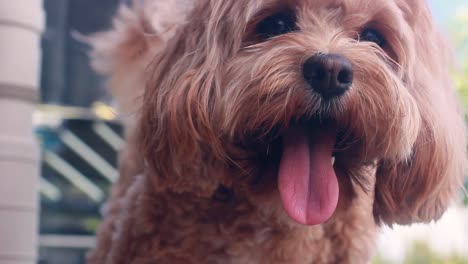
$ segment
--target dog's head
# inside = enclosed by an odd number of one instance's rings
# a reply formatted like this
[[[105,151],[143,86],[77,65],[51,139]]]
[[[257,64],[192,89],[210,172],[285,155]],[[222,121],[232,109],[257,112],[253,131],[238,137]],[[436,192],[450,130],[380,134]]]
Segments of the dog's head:
[[[346,182],[354,182],[366,188],[368,180],[362,170],[376,165],[374,214],[377,219],[389,224],[428,221],[440,217],[461,184],[465,155],[465,139],[463,118],[448,76],[449,60],[443,43],[433,26],[427,5],[422,0],[239,0],[233,1],[197,0],[174,35],[153,60],[144,97],[139,132],[148,172],[158,188],[209,196],[221,185],[244,191],[261,182],[272,182],[279,191],[284,209],[296,221],[306,224],[320,224],[333,214],[340,194],[339,186],[351,186]]]

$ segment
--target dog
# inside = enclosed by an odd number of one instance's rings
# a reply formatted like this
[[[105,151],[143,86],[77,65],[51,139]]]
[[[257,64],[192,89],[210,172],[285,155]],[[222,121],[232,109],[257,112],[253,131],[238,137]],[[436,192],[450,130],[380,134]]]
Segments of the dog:
[[[126,127],[127,144],[121,155],[119,182],[114,187],[99,231],[97,245],[88,258],[89,263],[353,263],[369,263],[374,253],[379,226],[430,222],[441,217],[461,187],[465,168],[466,135],[462,108],[458,102],[449,74],[451,62],[449,49],[433,23],[427,3],[422,0],[164,0],[141,0],[120,9],[112,30],[92,37],[94,65],[97,70],[109,76],[110,91],[119,99]]]

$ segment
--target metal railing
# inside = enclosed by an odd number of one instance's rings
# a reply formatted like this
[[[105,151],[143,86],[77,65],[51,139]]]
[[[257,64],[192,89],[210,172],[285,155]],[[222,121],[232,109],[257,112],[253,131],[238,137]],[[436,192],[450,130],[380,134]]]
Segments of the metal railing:
[[[80,264],[84,262],[85,254],[95,243],[94,233],[100,221],[100,209],[108,194],[110,185],[118,178],[116,155],[123,145],[122,128],[112,108],[102,104],[98,104],[89,109],[44,105],[39,106],[34,116],[36,131],[42,148],[40,189],[41,197],[40,232],[39,242],[40,264]]]

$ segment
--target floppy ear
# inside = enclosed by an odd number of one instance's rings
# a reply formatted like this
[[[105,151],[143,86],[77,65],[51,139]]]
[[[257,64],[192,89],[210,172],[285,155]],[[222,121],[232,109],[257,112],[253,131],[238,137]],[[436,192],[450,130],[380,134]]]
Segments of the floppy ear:
[[[227,177],[224,177],[226,168],[226,157],[214,117],[214,106],[221,90],[224,65],[229,58],[240,49],[244,22],[240,21],[245,15],[242,8],[232,8],[242,1],[199,1],[187,19],[191,22],[185,24],[168,43],[164,51],[153,62],[150,70],[152,77],[148,80],[144,96],[141,118],[138,127],[140,145],[145,161],[145,173],[156,190],[170,189],[175,192],[191,192],[203,197],[210,196],[220,184],[229,185]],[[210,171],[218,172],[215,176]]]
[[[451,61],[444,42],[433,26],[427,5],[421,1],[400,0],[399,3],[414,34],[414,56],[412,65],[408,65],[407,76],[409,89],[417,103],[422,120],[422,124],[411,156],[408,160],[402,161],[384,160],[380,161],[376,177],[376,183],[374,213],[376,220],[390,225],[394,223],[403,224],[418,222],[428,222],[439,218],[459,192],[462,185],[465,167],[466,147],[465,125],[463,115],[463,110],[457,100],[449,75]]]
[[[121,5],[114,19],[112,29],[106,32],[97,33],[85,39],[92,47],[91,56],[91,63],[96,71],[108,77],[107,85],[111,94],[116,100],[124,122],[128,125],[132,125],[135,121],[135,116],[141,106],[141,99],[144,90],[146,69],[154,56],[163,50],[169,39],[174,35],[176,30],[184,21],[190,6],[188,2],[192,0],[167,0],[163,1],[143,0],[132,0],[130,5]]]

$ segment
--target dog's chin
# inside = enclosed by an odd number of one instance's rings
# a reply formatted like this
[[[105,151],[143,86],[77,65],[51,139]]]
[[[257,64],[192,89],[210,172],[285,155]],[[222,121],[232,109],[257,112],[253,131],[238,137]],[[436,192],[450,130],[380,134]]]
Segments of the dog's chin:
[[[322,120],[314,119],[290,124],[274,132],[275,136],[270,136],[266,149],[266,155],[262,160],[263,169],[260,178],[264,181],[273,181],[280,194],[282,205],[286,213],[292,220],[305,225],[315,225],[324,223],[332,216],[337,206],[339,195],[339,187],[335,167],[339,166],[340,158],[338,151],[343,141],[341,130],[333,120]],[[335,156],[339,157],[335,164]]]

